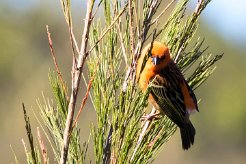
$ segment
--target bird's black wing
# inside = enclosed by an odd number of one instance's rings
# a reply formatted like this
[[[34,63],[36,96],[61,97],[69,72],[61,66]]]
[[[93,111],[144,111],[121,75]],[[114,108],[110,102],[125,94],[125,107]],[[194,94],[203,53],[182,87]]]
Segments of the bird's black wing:
[[[172,74],[168,75],[156,75],[150,83],[149,85],[151,88],[151,93],[153,97],[162,111],[176,124],[181,128],[186,119],[187,113],[186,108],[184,102],[184,98],[179,84],[176,77],[172,76]]]

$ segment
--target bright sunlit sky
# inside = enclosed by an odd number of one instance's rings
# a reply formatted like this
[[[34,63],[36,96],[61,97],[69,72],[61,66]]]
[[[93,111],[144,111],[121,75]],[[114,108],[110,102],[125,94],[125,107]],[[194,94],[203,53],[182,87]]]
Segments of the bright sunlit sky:
[[[212,0],[212,1],[209,5],[205,10],[202,17],[207,23],[211,24],[212,28],[219,34],[226,39],[230,41],[235,42],[241,46],[245,46],[246,44],[246,0]]]
[[[246,43],[246,0],[212,0],[212,1],[209,5],[205,10],[202,16],[202,17],[219,35],[225,39],[234,43],[235,43],[241,47],[245,47]],[[27,10],[39,5],[42,3],[42,0],[8,0],[10,1],[0,2],[0,6],[3,2],[4,3],[18,11],[23,10],[21,11]],[[197,3],[198,0],[190,0],[194,3]],[[72,3],[76,3],[79,1],[73,0],[72,1]]]

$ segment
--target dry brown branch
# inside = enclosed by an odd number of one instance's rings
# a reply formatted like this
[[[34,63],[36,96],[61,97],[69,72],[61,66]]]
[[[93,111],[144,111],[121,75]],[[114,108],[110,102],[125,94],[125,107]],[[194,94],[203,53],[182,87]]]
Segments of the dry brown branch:
[[[80,51],[77,62],[79,63],[75,64],[75,58],[73,62],[72,73],[72,83],[71,94],[69,103],[68,108],[68,113],[66,121],[65,129],[63,135],[63,146],[61,152],[60,164],[65,164],[67,160],[69,146],[70,140],[70,135],[72,128],[75,106],[77,99],[78,91],[81,78],[81,76],[85,61],[88,55],[86,52],[88,41],[89,31],[92,20],[92,11],[94,4],[94,0],[88,0],[87,3],[87,10],[85,20],[84,31],[83,31],[81,47]]]
[[[76,64],[76,61],[75,48],[77,52],[79,55],[80,53],[77,43],[76,39],[74,35],[72,25],[70,25],[72,26],[68,25],[69,30],[70,42],[72,50],[73,60]]]
[[[204,3],[204,1],[200,0],[198,0],[197,6],[196,7],[194,13],[198,15],[199,14],[201,9],[202,3]]]
[[[87,88],[87,89],[86,93],[82,101],[80,108],[73,124],[72,130],[74,128],[77,123],[79,117],[83,109],[87,99],[88,99],[88,98],[92,84],[93,81],[96,74],[97,69],[95,69],[91,78],[88,83]]]
[[[63,80],[62,74],[59,68],[55,55],[53,47],[53,43],[51,37],[51,32],[50,34],[48,25],[46,25],[46,29],[49,42],[49,45],[52,57],[56,70],[57,73],[60,81],[61,83],[66,96],[67,100],[69,99],[68,97],[67,90],[65,86],[65,84]]]
[[[140,12],[139,6],[141,6],[140,1],[139,1],[135,3],[134,10],[134,14],[135,20],[133,21],[135,21],[137,36],[141,35],[140,34],[139,25],[138,26],[140,18],[141,17],[139,12],[139,14],[138,15],[138,10]]]
[[[132,161],[138,149],[145,134],[149,126],[152,121],[151,119],[146,119],[143,125],[143,127],[138,139],[137,144],[134,150],[133,154],[131,158]],[[151,113],[148,115],[154,115],[156,112],[156,110],[153,106]]]
[[[80,53],[77,43],[77,42],[72,29],[70,31],[71,38],[72,36],[72,40],[71,43],[72,41],[74,45],[78,54]]]
[[[134,30],[134,26],[133,21],[134,23],[133,19],[134,17],[133,13],[134,9],[133,11],[134,8],[132,2],[132,0],[129,0],[129,7],[128,5],[129,9],[129,27],[130,31],[129,29],[130,33],[130,43],[131,49],[130,54],[133,55],[135,47],[135,43]]]
[[[47,153],[43,140],[42,140],[40,132],[39,127],[37,127],[37,134],[40,147],[42,156],[43,158],[43,164],[47,164],[48,160],[47,159]]]

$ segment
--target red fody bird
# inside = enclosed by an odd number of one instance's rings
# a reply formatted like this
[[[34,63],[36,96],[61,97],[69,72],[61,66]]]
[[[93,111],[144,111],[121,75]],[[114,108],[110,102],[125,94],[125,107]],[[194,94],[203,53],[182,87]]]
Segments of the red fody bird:
[[[139,86],[144,92],[150,85],[150,94],[148,100],[153,106],[156,109],[160,112],[164,114],[172,120],[180,129],[183,150],[189,150],[190,146],[194,144],[194,139],[196,131],[189,119],[190,114],[198,111],[197,100],[192,90],[183,76],[180,70],[171,58],[168,47],[162,43],[154,41],[152,45],[150,44],[143,49],[137,65],[137,77],[139,80]]]

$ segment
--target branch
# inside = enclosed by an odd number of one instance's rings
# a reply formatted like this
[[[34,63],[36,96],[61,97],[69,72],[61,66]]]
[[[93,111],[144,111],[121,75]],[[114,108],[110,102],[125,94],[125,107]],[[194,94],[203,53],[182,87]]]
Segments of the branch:
[[[133,11],[134,7],[132,6],[132,2],[134,1],[130,0],[129,1],[129,22],[130,40],[131,49],[130,54],[133,55],[135,47],[134,32],[133,33],[134,29],[133,18],[134,18]]]
[[[72,129],[74,128],[82,111],[87,99],[89,95],[92,84],[93,81],[96,74],[97,69],[95,69],[91,78],[89,81],[88,85],[87,86],[87,90],[85,95],[83,99],[78,113],[75,119]]]
[[[37,127],[37,133],[40,147],[42,156],[43,156],[43,164],[47,164],[48,160],[47,159],[47,153],[43,140],[42,140],[40,132],[39,127]]]
[[[164,9],[163,11],[162,9],[162,12],[149,24],[151,25],[157,22],[160,18],[167,10],[168,8],[169,10],[170,6],[177,0],[172,0]]]
[[[63,80],[62,74],[59,68],[55,55],[53,47],[53,43],[51,37],[51,35],[49,31],[49,27],[50,26],[46,25],[47,36],[49,41],[49,45],[52,57],[56,70],[57,73],[60,81],[61,83],[66,96],[67,100],[69,99],[68,97],[67,90],[65,86],[65,84]]]
[[[119,37],[121,46],[122,52],[125,62],[126,65],[128,60],[128,58],[127,60],[126,49],[124,44],[124,40],[122,35],[122,31],[121,31],[119,23],[116,24],[117,28],[117,29],[119,33]]]
[[[38,162],[37,157],[36,159],[36,154],[33,140],[33,136],[32,134],[30,121],[28,116],[26,112],[26,109],[24,103],[22,103],[23,112],[24,114],[25,126],[29,142],[30,148],[31,148],[31,152],[32,162],[35,164],[39,163]],[[22,140],[24,146],[26,151],[26,155],[27,153],[27,151],[24,140]]]
[[[89,54],[96,46],[102,39],[107,33],[107,32],[111,31],[110,30],[117,21],[121,16],[124,12],[125,11],[128,4],[127,2],[123,8],[112,22],[104,32],[103,32],[95,43],[89,50],[86,54]]]
[[[158,7],[160,4],[161,3],[156,0],[154,0],[150,2],[145,1],[144,5],[146,6],[146,10],[144,13],[144,19],[142,22],[141,28],[141,32],[138,32],[139,36],[138,37],[138,42],[135,48],[132,61],[131,64],[126,73],[125,79],[123,83],[122,91],[125,92],[126,92],[129,80],[131,80],[135,79],[135,72],[137,59],[139,58],[143,45],[146,40],[147,35],[149,31],[151,24],[152,17],[153,17],[156,12]]]
[[[80,53],[78,57],[78,62],[79,63],[75,64],[75,58],[73,62],[72,73],[72,90],[68,107],[68,114],[67,116],[65,129],[63,135],[63,144],[60,161],[60,164],[65,164],[67,159],[69,146],[70,140],[70,136],[72,128],[73,118],[75,109],[75,105],[77,100],[78,90],[80,82],[82,72],[85,61],[88,55],[88,53],[86,53],[86,51],[88,40],[89,31],[92,20],[92,11],[94,4],[94,0],[88,0],[87,3],[87,11],[85,21],[84,29],[82,37],[82,41]]]
[[[133,154],[131,158],[131,162],[133,160],[136,153],[138,149],[141,144],[141,142],[149,126],[152,121],[151,119],[147,119],[146,117],[146,120],[143,125],[143,127],[138,139],[137,144],[134,150]],[[148,115],[150,116],[155,114],[156,112],[156,110],[153,106],[151,113]]]

